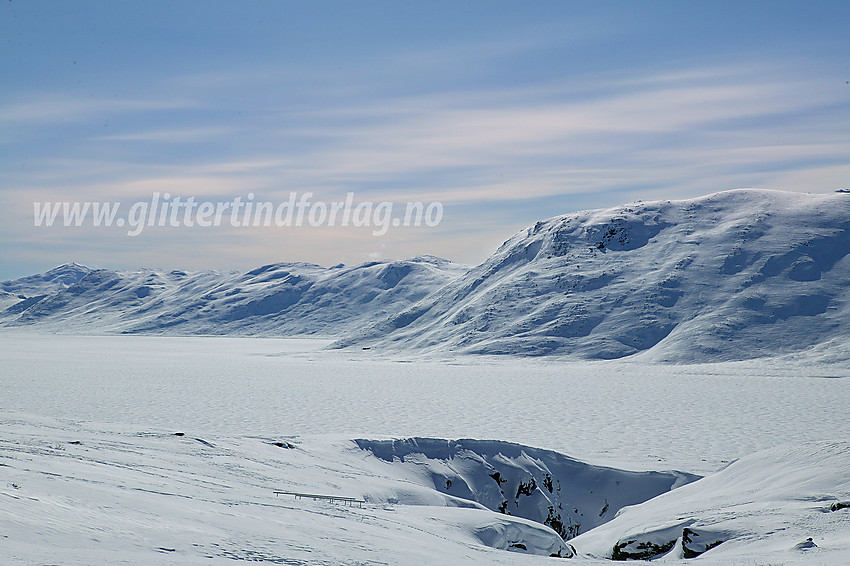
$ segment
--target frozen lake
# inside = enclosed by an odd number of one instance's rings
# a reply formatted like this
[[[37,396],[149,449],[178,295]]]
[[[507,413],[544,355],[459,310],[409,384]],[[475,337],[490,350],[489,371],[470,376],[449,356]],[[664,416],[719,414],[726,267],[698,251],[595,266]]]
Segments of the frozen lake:
[[[786,442],[850,438],[848,380],[833,366],[749,362],[686,366],[617,362],[574,363],[518,359],[466,358],[438,361],[379,359],[371,352],[322,351],[328,341],[237,338],[112,336],[94,337],[5,334],[0,337],[0,406],[4,413],[21,413],[147,429],[227,435],[278,435],[341,434],[356,437],[403,436],[498,439],[555,450],[588,462],[637,469],[679,469],[701,473],[713,471],[734,458]]]

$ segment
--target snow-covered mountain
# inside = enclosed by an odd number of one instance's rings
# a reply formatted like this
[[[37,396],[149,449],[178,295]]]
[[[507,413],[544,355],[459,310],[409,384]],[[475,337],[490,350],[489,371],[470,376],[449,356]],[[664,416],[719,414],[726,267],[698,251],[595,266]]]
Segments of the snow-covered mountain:
[[[5,310],[14,306],[9,314],[14,314],[22,312],[26,309],[50,294],[58,292],[76,283],[92,270],[75,263],[71,263],[54,268],[44,273],[24,277],[16,280],[0,282],[0,309]]]
[[[34,295],[38,293],[46,293],[58,291],[76,283],[93,270],[75,263],[70,263],[52,269],[42,274],[33,275],[10,281],[0,282],[0,289],[11,294],[26,295]]]
[[[131,271],[92,270],[78,265],[64,265],[41,275],[0,283],[0,288],[8,293],[0,319],[0,326],[33,328],[53,332],[181,334],[300,335],[339,335],[359,326],[394,314],[416,302],[466,271],[468,267],[430,256],[421,256],[406,261],[372,262],[352,267],[338,266],[327,268],[305,263],[283,263],[267,265],[245,273],[198,272],[141,270]]]
[[[804,194],[762,190],[734,190],[690,200],[635,203],[604,210],[585,211],[541,221],[510,238],[488,260],[412,307],[335,344],[339,347],[356,345],[384,350],[535,355],[560,354],[591,358],[618,358],[639,353],[654,360],[697,361],[752,358],[792,352],[815,346],[847,344],[850,334],[850,194]]]
[[[245,273],[92,270],[72,263],[39,275],[0,283],[0,327],[28,327],[51,332],[256,335],[271,336],[315,335],[339,338],[336,347],[368,348],[390,353],[562,355],[593,359],[620,358],[637,354],[654,361],[721,361],[783,355],[810,349],[833,358],[850,355],[850,193],[806,194],[761,190],[734,190],[689,200],[635,203],[604,210],[583,211],[542,221],[510,238],[487,261],[472,269],[426,255],[411,260],[326,268],[304,263],[276,263]]]

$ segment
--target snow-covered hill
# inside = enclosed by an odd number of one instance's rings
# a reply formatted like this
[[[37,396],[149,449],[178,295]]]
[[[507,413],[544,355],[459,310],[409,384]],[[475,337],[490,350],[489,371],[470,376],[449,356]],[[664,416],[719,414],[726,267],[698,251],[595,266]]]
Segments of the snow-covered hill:
[[[717,473],[639,505],[625,509],[612,521],[571,541],[579,552],[601,558],[627,559],[692,558],[709,550],[713,559],[722,564],[764,563],[764,556],[772,555],[770,562],[804,562],[814,564],[842,564],[850,558],[850,447],[847,442],[819,442],[776,447],[745,457]]]
[[[0,282],[0,290],[10,293],[27,296],[58,291],[74,284],[91,272],[91,269],[74,263],[70,263],[54,268],[44,273],[24,277],[16,280]]]
[[[338,266],[327,268],[305,263],[283,263],[264,266],[246,273],[130,271],[93,270],[75,265],[62,266],[41,275],[0,283],[0,289],[13,294],[4,301],[0,327],[27,327],[38,331],[104,333],[284,335],[321,335],[336,336],[404,309],[466,271],[467,267],[429,256],[422,256],[405,261],[373,262],[352,267]]]
[[[617,358],[641,353],[652,360],[707,361],[751,358],[795,352],[809,347],[850,343],[850,194],[804,194],[762,190],[733,190],[691,200],[636,203],[610,209],[579,212],[539,222],[506,241],[491,258],[412,307],[337,343],[338,348],[353,345],[384,350],[535,355],[560,354],[591,358]]]

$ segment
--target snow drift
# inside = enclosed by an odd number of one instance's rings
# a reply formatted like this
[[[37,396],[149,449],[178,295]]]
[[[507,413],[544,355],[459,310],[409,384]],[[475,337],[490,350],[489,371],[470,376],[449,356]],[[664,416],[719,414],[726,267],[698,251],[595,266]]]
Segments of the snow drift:
[[[688,476],[678,473],[638,473],[587,465],[557,453],[498,441],[421,439],[349,440],[339,436],[245,436],[211,435],[191,430],[167,430],[84,423],[7,412],[0,425],[0,528],[4,534],[3,554],[11,563],[114,564],[220,564],[243,561],[285,564],[542,564],[549,556],[574,557],[587,564],[611,564],[612,559],[659,558],[680,563],[698,555],[700,564],[846,563],[850,556],[850,445],[846,442],[811,442],[772,448],[740,459],[719,472],[670,490]],[[575,504],[589,529],[567,542],[545,523],[518,515],[539,515],[541,505],[558,504],[571,514]],[[277,490],[356,497],[367,501],[360,507],[274,494]],[[503,496],[513,516],[488,508]],[[628,499],[637,504],[614,510]]]
[[[501,470],[509,483],[524,470],[539,473],[551,466],[552,481],[562,486],[561,501],[573,500],[599,524],[613,516],[613,511],[599,515],[589,489],[617,504],[625,493],[628,501],[640,502],[669,489],[683,474],[639,474],[585,465],[558,454],[509,443],[435,440],[403,441],[350,441],[340,437],[303,437],[211,436],[195,432],[108,428],[10,413],[0,424],[0,530],[11,535],[4,543],[4,556],[14,562],[80,564],[103,563],[150,563],[195,564],[239,560],[288,564],[359,564],[376,562],[398,564],[516,564],[516,554],[571,557],[574,552],[554,530],[541,522],[493,511],[470,499],[453,496],[431,484],[412,461],[424,450],[431,456],[429,466],[454,467],[470,485],[494,481],[485,471]],[[350,496],[367,501],[361,506],[348,506],[305,497],[275,496],[276,491]],[[531,488],[521,508],[531,510],[537,499]],[[390,455],[404,454],[405,463],[384,461]]]

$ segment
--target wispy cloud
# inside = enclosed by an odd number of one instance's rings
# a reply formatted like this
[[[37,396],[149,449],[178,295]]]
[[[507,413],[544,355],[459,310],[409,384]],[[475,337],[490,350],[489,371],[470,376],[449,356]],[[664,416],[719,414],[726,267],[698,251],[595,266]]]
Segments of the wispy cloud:
[[[310,177],[332,182],[357,184],[399,182],[398,191],[409,185],[428,185],[420,179],[437,174],[443,186],[430,188],[444,198],[446,177],[456,176],[454,197],[461,200],[503,198],[525,183],[525,194],[552,194],[603,187],[613,180],[642,184],[670,177],[671,165],[686,181],[708,162],[729,169],[750,163],[757,171],[760,164],[792,158],[837,159],[848,147],[847,136],[837,129],[829,139],[812,139],[804,134],[814,120],[832,120],[831,106],[841,101],[833,92],[815,89],[809,81],[775,80],[751,72],[744,82],[737,66],[726,77],[716,68],[668,74],[639,81],[628,77],[606,97],[552,102],[505,100],[487,105],[488,93],[482,92],[477,105],[470,102],[475,97],[464,91],[455,102],[446,92],[427,99],[386,101],[378,123],[369,120],[373,107],[363,109],[363,119],[347,125],[320,124],[314,135],[332,140],[329,144],[307,149],[287,171],[290,180],[309,182]],[[777,123],[784,123],[784,138],[796,143],[775,143]],[[463,184],[489,177],[491,182],[463,188]],[[794,124],[794,117],[807,116],[805,124]],[[510,190],[500,190],[497,175],[506,176],[502,186]],[[356,114],[356,108],[346,108],[348,116]],[[826,108],[826,118],[817,117]],[[541,176],[550,180],[540,185]]]
[[[196,104],[187,99],[129,98],[110,98],[74,96],[62,94],[42,94],[28,100],[9,103],[0,108],[0,121],[13,124],[20,123],[55,125],[59,123],[81,122],[89,120],[94,116],[113,115],[123,113],[135,113],[145,111],[156,111],[192,108]]]
[[[187,143],[208,140],[213,137],[221,137],[226,135],[230,135],[234,132],[234,128],[222,127],[190,127],[188,128],[179,128],[161,129],[100,136],[93,139],[108,141],[131,141],[165,143]]]
[[[750,169],[746,179],[762,170],[793,167],[812,168],[811,159],[827,164],[848,153],[850,143],[832,108],[841,101],[840,93],[815,87],[811,81],[765,76],[756,65],[735,64],[726,69],[718,66],[645,75],[597,75],[597,83],[605,88],[591,97],[576,93],[570,84],[554,83],[532,88],[445,92],[326,107],[308,113],[268,110],[258,122],[137,129],[90,137],[91,144],[109,144],[109,150],[136,142],[189,144],[200,149],[215,143],[213,154],[184,159],[177,163],[108,163],[109,151],[98,151],[108,159],[99,165],[88,158],[47,167],[19,189],[32,190],[54,183],[57,189],[125,197],[156,189],[205,195],[225,195],[257,190],[280,193],[324,187],[341,193],[352,188],[383,199],[407,200],[440,199],[449,202],[490,201],[681,183],[686,184],[698,177],[703,183],[720,188],[712,176],[728,181]],[[115,102],[108,112],[142,112],[173,107],[178,101]],[[65,103],[62,116],[74,108],[94,110],[86,104]],[[93,178],[84,176],[85,171],[102,171]]]
[[[230,75],[226,72],[188,77],[177,90],[165,89],[147,99],[90,99],[67,96],[40,96],[3,107],[0,119],[27,133],[49,126],[52,134],[27,142],[53,149],[52,132],[105,117],[123,117],[107,135],[99,128],[75,130],[73,143],[51,151],[18,151],[16,166],[2,171],[5,234],[45,250],[55,241],[56,262],[67,260],[69,251],[82,246],[114,265],[133,253],[133,264],[162,265],[167,253],[181,255],[183,266],[248,266],[266,261],[270,252],[286,244],[285,258],[330,263],[364,260],[368,254],[394,257],[430,252],[472,261],[529,221],[569,211],[570,203],[587,202],[580,195],[618,194],[617,199],[685,197],[734,187],[759,186],[796,190],[827,190],[847,185],[850,149],[850,115],[839,110],[847,95],[814,79],[782,76],[766,65],[739,63],[656,71],[610,72],[516,88],[436,89],[430,93],[383,92],[367,96],[325,96],[303,106],[273,100],[236,118],[199,94],[198,84],[214,84],[233,90],[273,84],[282,77],[249,69]],[[149,198],[152,191],[224,200],[253,191],[259,198],[284,201],[289,191],[314,191],[317,199],[331,200],[353,189],[360,200],[439,201],[446,205],[446,219],[438,231],[402,231],[379,243],[366,232],[341,234],[333,230],[292,231],[254,230],[181,233],[179,242],[169,242],[166,232],[152,232],[143,239],[117,243],[103,238],[103,232],[89,231],[67,239],[56,230],[31,234],[32,202],[78,199],[128,202]],[[514,210],[523,201],[539,202],[521,214]],[[459,245],[456,232],[462,228],[470,233]],[[174,110],[192,110],[173,123]]]

